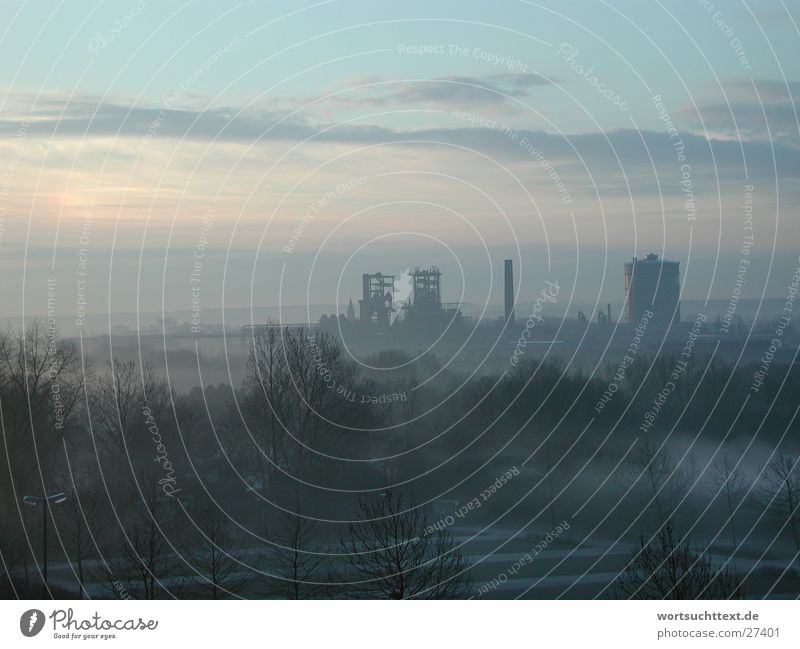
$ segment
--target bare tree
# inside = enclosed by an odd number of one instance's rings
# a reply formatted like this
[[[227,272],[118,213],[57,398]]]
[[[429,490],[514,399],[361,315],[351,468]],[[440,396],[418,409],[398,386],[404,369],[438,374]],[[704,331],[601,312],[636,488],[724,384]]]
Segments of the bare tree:
[[[349,525],[349,538],[341,541],[343,558],[349,570],[342,577],[344,581],[352,582],[356,596],[395,599],[419,598],[426,599],[451,599],[465,597],[469,587],[469,567],[460,550],[455,547],[452,536],[445,530],[431,531],[418,507],[405,507],[402,496],[387,490],[374,500],[360,502],[361,521]]]
[[[169,421],[169,409],[171,405],[171,398],[168,387],[163,379],[159,378],[153,366],[148,364],[141,368],[133,361],[126,362],[114,360],[107,373],[97,377],[88,391],[91,417],[94,430],[102,447],[109,457],[121,462],[128,458],[133,462],[146,449],[149,461],[152,449],[147,440],[145,418],[142,411],[146,407],[161,421]]]
[[[2,477],[12,480],[18,488],[35,490],[38,494],[49,476],[56,476],[51,471],[54,453],[64,436],[76,422],[79,400],[83,386],[83,374],[78,361],[78,353],[74,344],[59,340],[57,331],[44,329],[40,323],[34,322],[23,331],[13,334],[6,332],[0,334],[0,391],[3,443],[0,447],[0,466],[11,467],[12,473]],[[12,490],[3,488],[0,492],[8,494]]]
[[[298,515],[286,514],[276,541],[277,545],[272,558],[279,571],[281,579],[277,580],[277,593],[285,598],[297,600],[318,597],[325,589],[320,584],[325,557],[312,549],[315,527],[313,521]]]
[[[28,574],[21,575],[16,572],[24,562],[27,555],[27,549],[24,544],[22,535],[16,525],[10,525],[4,511],[0,510],[0,599],[16,599],[28,588]]]
[[[627,599],[737,599],[742,597],[741,581],[736,574],[728,570],[719,571],[715,568],[711,559],[707,554],[693,551],[686,540],[678,542],[671,523],[666,522],[655,537],[648,542],[641,536],[639,549],[628,560],[627,565],[614,584],[616,597]]]
[[[572,467],[574,460],[571,454],[571,441],[566,430],[560,429],[550,435],[550,439],[543,439],[532,458],[534,464],[540,473],[543,481],[541,487],[544,491],[550,518],[551,530],[557,526],[556,504],[557,496],[572,475]],[[535,435],[535,429],[532,425],[527,428]]]
[[[250,553],[238,551],[242,544],[240,538],[233,533],[230,519],[213,504],[209,502],[201,510],[198,516],[194,518],[199,534],[194,543],[193,564],[204,578],[203,583],[206,587],[210,599],[221,599],[231,595],[236,596],[252,581],[253,575],[250,567],[252,560]],[[234,558],[234,552],[240,556]]]
[[[83,387],[83,373],[75,345],[60,339],[56,329],[46,327],[35,321],[22,330],[0,332],[0,466],[0,534],[2,538],[0,575],[4,575],[10,589],[27,588],[28,578],[29,547],[25,540],[25,521],[20,509],[20,501],[24,495],[38,495],[52,491],[59,480],[59,453],[69,432],[75,428],[79,420],[81,391]],[[24,577],[20,575],[24,564]]]
[[[56,520],[70,560],[78,566],[79,597],[84,598],[86,579],[85,562],[96,556],[96,546],[90,529],[99,530],[104,529],[107,521],[103,495],[97,484],[96,485],[85,472],[75,474],[69,487],[64,489],[69,495],[65,504],[53,512],[58,514]]]
[[[224,431],[226,439],[233,452],[263,488],[270,488],[273,463],[284,469],[288,468],[289,461],[290,437],[282,427],[289,417],[288,411],[291,401],[286,371],[284,346],[280,328],[269,326],[255,331],[247,369],[241,391],[241,408],[248,430],[252,436],[252,441],[240,427],[232,424],[238,420],[238,412],[231,407],[232,414]]]
[[[245,422],[253,437],[252,441],[236,430],[232,430],[229,439],[237,453],[264,487],[269,488],[273,464],[297,477],[301,494],[303,477],[321,460],[318,451],[340,450],[345,441],[345,431],[368,422],[372,412],[369,406],[348,401],[339,388],[356,388],[357,375],[354,364],[346,360],[338,341],[325,331],[311,335],[307,329],[266,326],[255,330],[246,374],[240,393]]]
[[[685,492],[690,479],[688,472],[678,466],[665,446],[658,448],[654,442],[645,437],[630,454],[621,469],[623,479],[636,498],[635,489],[639,491],[638,497],[646,507],[652,507],[657,521],[660,523],[668,519],[673,513],[673,503],[678,501]]]
[[[726,453],[722,458],[716,460],[712,466],[712,486],[714,494],[719,493],[723,497],[728,517],[733,548],[737,548],[736,520],[736,511],[745,495],[747,488],[746,479],[741,470],[736,468],[735,464]]]
[[[146,486],[141,499],[123,522],[122,533],[109,548],[108,567],[110,571],[106,576],[115,595],[120,591],[125,592],[138,599],[158,599],[169,595],[183,584],[176,583],[182,562],[171,545],[176,541],[178,527],[176,519],[180,511],[172,499],[163,494],[156,482]]]
[[[800,491],[800,468],[798,464],[799,459],[785,453],[779,453],[770,463],[765,470],[758,496],[765,506],[769,507],[781,525],[788,527],[792,535],[797,551],[800,552]]]

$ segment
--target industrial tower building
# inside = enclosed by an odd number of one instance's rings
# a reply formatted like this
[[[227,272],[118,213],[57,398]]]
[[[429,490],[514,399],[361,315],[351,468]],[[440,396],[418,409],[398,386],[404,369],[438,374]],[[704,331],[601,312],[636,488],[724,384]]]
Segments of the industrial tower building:
[[[625,278],[626,311],[628,324],[638,325],[646,311],[651,311],[653,315],[649,322],[667,325],[672,321],[680,322],[680,301],[679,262],[662,260],[655,254],[649,254],[641,259],[634,258],[624,266]]]

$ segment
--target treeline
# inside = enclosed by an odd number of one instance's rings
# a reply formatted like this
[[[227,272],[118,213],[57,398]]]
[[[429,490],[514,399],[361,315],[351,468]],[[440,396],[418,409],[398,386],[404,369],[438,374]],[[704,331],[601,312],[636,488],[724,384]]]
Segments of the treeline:
[[[330,337],[308,338],[305,332],[272,330],[255,339],[247,372],[236,391],[225,385],[176,394],[152,366],[118,361],[100,371],[81,358],[75,345],[34,324],[23,333],[6,332],[0,339],[0,402],[4,436],[0,462],[0,587],[5,597],[41,596],[142,598],[181,597],[450,597],[463,594],[470,574],[447,532],[424,535],[427,519],[411,500],[377,480],[377,488],[336,507],[338,489],[352,479],[347,465],[330,469],[352,449],[357,430],[367,431],[379,421],[369,406],[352,403],[330,388],[329,371],[352,389],[371,390]],[[48,525],[49,581],[45,592],[43,525]],[[63,493],[67,498],[27,507],[26,496],[41,499]],[[324,511],[329,519],[343,511],[339,525],[314,522]],[[361,519],[379,512],[384,520]]]
[[[4,596],[41,596],[44,585],[42,527],[49,524],[49,595],[133,598],[190,597],[456,597],[466,595],[470,569],[448,529],[425,533],[444,503],[468,502],[513,466],[516,475],[472,516],[498,525],[551,524],[578,510],[577,524],[625,531],[643,544],[636,556],[652,560],[650,539],[687,549],[681,532],[700,516],[736,550],[745,532],[779,524],[779,537],[800,550],[800,481],[796,464],[798,371],[795,366],[772,365],[758,391],[751,390],[755,368],[717,358],[694,358],[675,378],[676,357],[638,358],[627,364],[580,371],[553,360],[527,360],[502,372],[470,374],[453,370],[445,359],[390,350],[357,363],[332,335],[300,329],[265,328],[254,331],[247,370],[236,386],[217,385],[179,393],[151,365],[116,361],[110,367],[94,368],[73,344],[34,323],[23,332],[5,332],[0,339],[0,403],[4,441],[0,453],[0,581]],[[63,493],[64,502],[29,506],[23,499]],[[751,463],[744,451],[760,449],[759,461]]]

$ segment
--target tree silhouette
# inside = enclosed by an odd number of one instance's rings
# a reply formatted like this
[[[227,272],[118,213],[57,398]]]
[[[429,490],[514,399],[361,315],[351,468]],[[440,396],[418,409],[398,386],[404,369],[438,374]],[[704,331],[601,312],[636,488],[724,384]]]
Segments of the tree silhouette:
[[[797,551],[800,552],[800,467],[798,467],[798,459],[786,453],[779,453],[770,463],[765,470],[759,493],[760,499],[765,507],[769,507],[777,520],[788,528],[792,535]]]
[[[239,595],[252,580],[254,575],[250,567],[253,559],[251,553],[240,551],[244,540],[233,533],[231,521],[218,507],[208,501],[192,519],[197,528],[192,549],[192,565],[201,575],[201,592],[205,592],[209,599],[220,599]]]
[[[281,579],[277,580],[277,593],[285,598],[297,600],[317,597],[324,592],[324,587],[319,584],[323,576],[324,556],[313,551],[312,544],[314,540],[315,525],[312,521],[299,515],[285,514],[276,539],[277,547],[275,547],[272,559],[280,574]]]
[[[678,542],[672,524],[667,521],[652,540],[646,542],[643,533],[640,539],[640,548],[629,558],[626,566],[614,584],[616,597],[627,599],[737,599],[742,597],[740,580],[736,574],[728,570],[719,571],[715,568],[711,559],[706,553],[699,553],[691,549],[687,541]]]
[[[746,492],[746,480],[741,470],[736,468],[735,464],[726,453],[722,458],[716,460],[712,466],[712,475],[714,494],[719,490],[719,495],[723,498],[729,520],[732,546],[735,550],[737,546],[736,521],[736,512]]]
[[[427,533],[427,522],[418,508],[404,505],[402,496],[386,490],[373,500],[360,502],[360,521],[349,526],[349,537],[341,542],[343,557],[350,570],[343,578],[354,583],[353,587],[359,596],[393,599],[421,598],[426,599],[449,599],[465,597],[469,586],[468,564],[459,550],[455,548],[452,536],[447,531],[437,531],[432,534]]]

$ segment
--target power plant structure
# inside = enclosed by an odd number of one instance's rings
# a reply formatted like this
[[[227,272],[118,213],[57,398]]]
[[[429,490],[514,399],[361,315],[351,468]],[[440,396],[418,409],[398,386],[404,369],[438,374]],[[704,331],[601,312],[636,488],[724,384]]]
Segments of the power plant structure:
[[[398,311],[402,310],[404,326],[413,327],[418,330],[443,330],[451,324],[460,325],[462,319],[460,303],[447,303],[442,301],[441,281],[442,273],[436,266],[423,269],[417,268],[410,274],[411,288],[411,297],[405,304],[398,304],[395,299],[397,291],[395,275],[387,275],[380,272],[362,275],[362,297],[359,301],[359,321],[363,327],[379,330],[388,328],[393,324]]]
[[[384,344],[409,344],[413,341],[429,341],[444,335],[447,342],[468,337],[474,343],[497,336],[516,340],[521,335],[515,316],[518,296],[514,280],[513,259],[505,259],[503,266],[503,311],[500,319],[477,322],[464,315],[462,302],[443,302],[442,271],[436,266],[403,270],[402,274],[366,273],[362,274],[362,295],[358,302],[358,318],[354,315],[353,301],[348,306],[346,315],[323,316],[318,323],[339,335],[347,335],[361,341],[382,340]],[[660,259],[657,254],[649,254],[640,259],[635,258],[624,264],[625,310],[623,319],[627,325],[638,326],[646,315],[650,324],[671,327],[680,323],[680,262]],[[592,324],[585,313],[579,311],[574,326],[571,321],[559,328],[557,312],[548,310],[545,318],[554,318],[553,322],[537,321],[536,338],[554,335],[557,328],[565,341],[582,335]],[[597,314],[596,323],[601,327],[590,329],[589,336],[606,336],[614,323],[610,303]]]
[[[576,304],[570,318],[569,305],[558,304],[554,294],[522,294],[515,284],[513,259],[503,259],[503,305],[495,305],[494,314],[487,317],[485,303],[479,317],[474,317],[482,305],[443,301],[443,272],[436,266],[408,268],[396,274],[362,273],[362,298],[342,305],[342,313],[323,314],[317,322],[251,324],[241,327],[242,343],[252,340],[260,331],[274,327],[315,328],[339,338],[364,353],[374,353],[382,348],[418,352],[421,345],[448,353],[454,348],[489,350],[490,355],[506,354],[509,345],[526,349],[530,358],[550,353],[565,354],[576,345],[601,356],[610,345],[629,346],[630,328],[639,327],[645,315],[649,326],[658,326],[653,341],[660,337],[659,347],[683,341],[690,322],[680,323],[680,262],[661,259],[654,253],[624,263],[624,310],[615,322],[610,303],[593,314],[581,303]],[[526,314],[517,320],[520,309]]]
[[[441,272],[436,266],[428,269],[416,268],[412,275],[412,300],[403,307],[405,312],[405,322],[411,325],[425,327],[435,327],[446,326],[451,321],[455,324],[460,324],[461,318],[461,303],[442,303],[441,294]]]
[[[362,323],[375,325],[379,327],[388,327],[391,322],[391,314],[395,311],[394,307],[395,275],[384,275],[379,272],[374,274],[362,274],[362,298],[359,302],[359,319]]]
[[[641,259],[634,258],[624,265],[625,291],[625,303],[627,322],[632,325],[639,324],[647,310],[653,314],[649,321],[656,324],[667,325],[680,322],[680,295],[679,262],[659,259],[658,255],[650,253]]]

